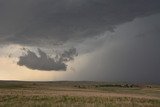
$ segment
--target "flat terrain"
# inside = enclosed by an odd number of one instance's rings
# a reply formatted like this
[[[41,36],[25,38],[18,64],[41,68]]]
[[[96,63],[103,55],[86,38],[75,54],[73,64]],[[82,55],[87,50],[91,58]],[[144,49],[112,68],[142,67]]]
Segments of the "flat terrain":
[[[51,82],[29,82],[7,81],[0,81],[0,107],[160,107],[160,86],[158,85],[148,85],[126,84],[111,84],[103,82],[84,82],[86,81],[78,82],[67,81]]]

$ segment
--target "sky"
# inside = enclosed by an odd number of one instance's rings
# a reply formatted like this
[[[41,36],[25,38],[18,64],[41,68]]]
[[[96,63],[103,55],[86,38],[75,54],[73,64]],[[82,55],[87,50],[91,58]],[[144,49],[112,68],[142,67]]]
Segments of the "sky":
[[[96,81],[119,82],[144,83],[149,83],[160,84],[160,19],[160,0],[0,0],[0,80],[11,80],[34,81]]]

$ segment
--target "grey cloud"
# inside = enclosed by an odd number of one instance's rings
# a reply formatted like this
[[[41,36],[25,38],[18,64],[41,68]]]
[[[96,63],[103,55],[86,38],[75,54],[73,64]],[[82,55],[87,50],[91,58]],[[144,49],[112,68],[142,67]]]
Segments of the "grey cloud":
[[[57,44],[65,42],[69,40],[81,40],[101,34],[105,32],[106,30],[113,31],[115,26],[127,22],[131,21],[136,18],[146,16],[160,12],[160,0],[136,0],[132,1],[128,0],[85,0],[86,1],[78,0],[37,0],[39,1],[31,0],[15,0],[11,1],[7,0],[0,0],[0,37],[1,43],[14,43],[32,45],[39,45],[45,43],[52,43]]]
[[[98,42],[94,42],[93,48],[94,46],[95,50],[90,53],[85,54],[80,58],[82,62],[76,67],[74,68],[77,70],[76,73],[71,73],[66,76],[67,80],[71,78],[71,79],[76,80],[103,81],[112,82],[128,82],[133,83],[160,84],[160,34],[160,23],[159,18],[160,20],[160,14],[156,15],[150,16],[146,18],[142,18],[135,20],[132,22],[124,24],[120,26],[115,30],[114,35],[116,35],[114,39],[112,38],[104,38],[105,42],[105,43],[101,44]],[[83,44],[86,48],[91,49],[93,45],[88,45],[84,42]],[[113,35],[108,33],[105,35]]]
[[[72,48],[70,49],[68,51],[64,51],[64,53],[58,55],[57,54],[55,58],[52,58],[47,55],[47,54],[40,49],[38,49],[39,57],[35,54],[37,53],[31,51],[27,49],[28,50],[24,49],[26,52],[27,50],[27,54],[23,55],[19,57],[19,61],[16,63],[21,66],[25,66],[31,69],[43,70],[48,71],[54,70],[57,71],[66,71],[67,67],[66,61],[67,62],[75,59],[73,58],[78,55],[75,48]]]
[[[63,51],[65,52],[59,57],[61,57],[63,61],[69,61],[74,59],[73,55],[74,57],[74,55],[77,56],[78,56],[78,53],[77,53],[75,48],[72,48],[67,51]]]
[[[78,49],[79,58],[75,65],[76,72],[68,72],[64,73],[63,79],[88,80],[117,81],[148,82],[160,83],[159,75],[160,67],[160,35],[160,25],[160,0],[0,0],[0,44],[13,44],[30,45],[25,47],[27,47],[44,49],[46,51],[38,50],[39,56],[34,52],[30,50],[26,50],[27,54],[19,57],[18,65],[27,67],[31,69],[46,70],[67,70],[67,62],[73,60],[77,54],[76,49]],[[62,51],[65,48],[71,47],[73,46],[77,48],[75,49],[71,49],[55,56],[56,57],[51,57],[46,54],[51,48]],[[87,53],[88,57],[84,57]],[[147,17],[151,17],[148,20]]]
[[[68,79],[79,80],[99,81],[116,82],[122,82],[139,83],[156,84],[160,84],[160,77],[159,79],[160,73],[160,47],[159,49],[160,43],[160,38],[159,36],[151,37],[154,35],[150,35],[144,34],[148,37],[142,38],[140,37],[132,39],[120,39],[116,40],[108,41],[99,49],[96,50],[96,51],[86,55],[86,57],[82,57],[85,63],[85,65],[84,65],[80,68],[77,67],[77,72],[75,73],[68,74],[66,77],[67,81]]]

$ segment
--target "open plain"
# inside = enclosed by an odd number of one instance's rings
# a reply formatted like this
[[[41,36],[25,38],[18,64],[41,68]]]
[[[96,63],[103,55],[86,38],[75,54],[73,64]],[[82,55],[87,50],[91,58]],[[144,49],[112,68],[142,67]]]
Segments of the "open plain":
[[[48,82],[37,82],[5,81],[1,81],[0,84],[0,107],[160,107],[160,86],[156,85],[151,85],[119,84],[112,84],[104,82],[92,82],[86,81],[76,82],[70,81]]]

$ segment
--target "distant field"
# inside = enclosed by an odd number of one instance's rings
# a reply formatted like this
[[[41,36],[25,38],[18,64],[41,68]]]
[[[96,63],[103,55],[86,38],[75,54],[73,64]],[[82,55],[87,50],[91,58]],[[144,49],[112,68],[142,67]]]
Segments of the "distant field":
[[[103,82],[70,82],[65,81],[57,82],[28,82],[0,81],[0,107],[160,107],[160,86],[156,85],[147,85],[127,84],[111,84]]]

